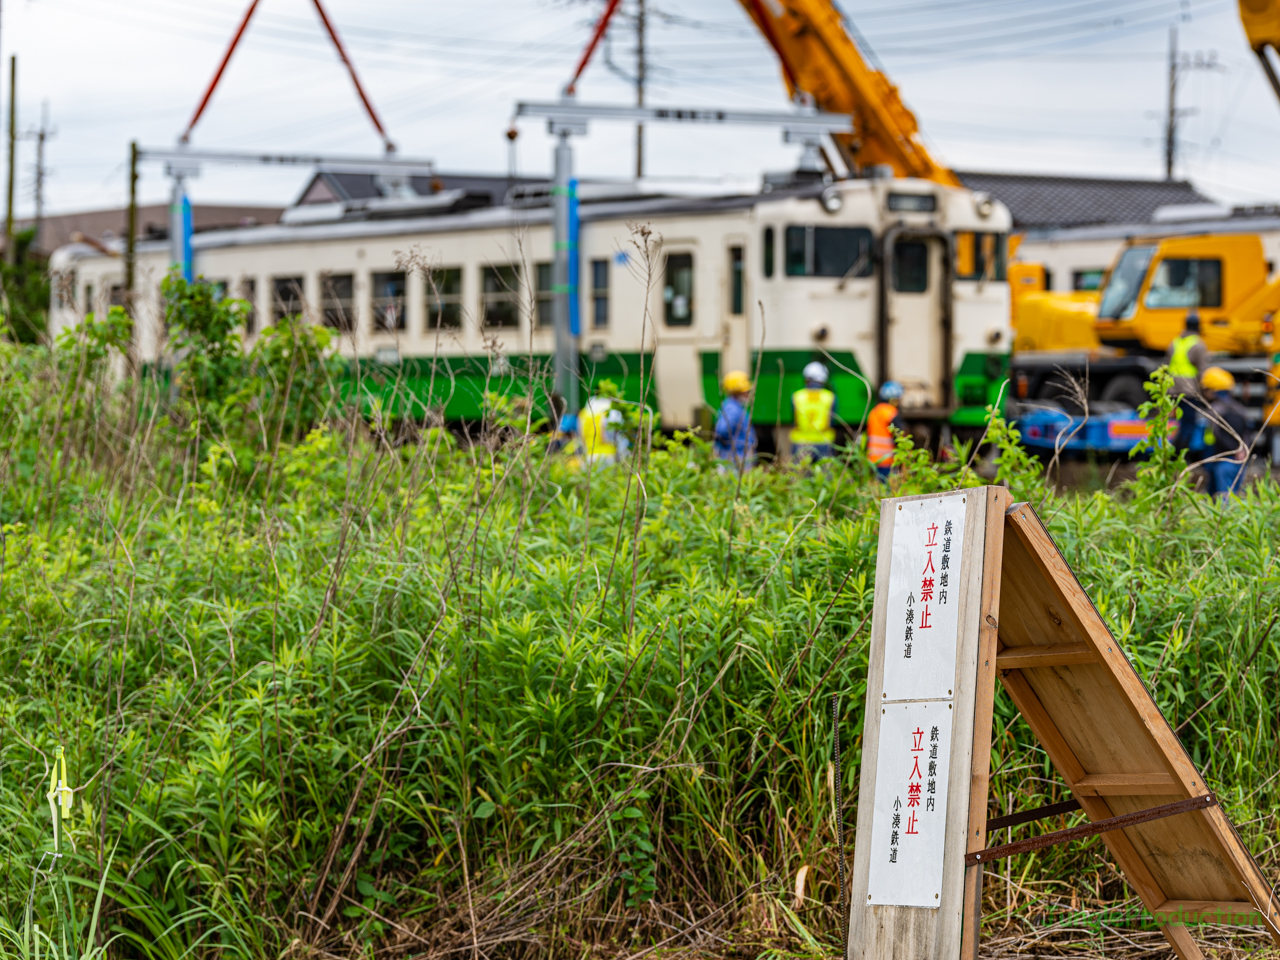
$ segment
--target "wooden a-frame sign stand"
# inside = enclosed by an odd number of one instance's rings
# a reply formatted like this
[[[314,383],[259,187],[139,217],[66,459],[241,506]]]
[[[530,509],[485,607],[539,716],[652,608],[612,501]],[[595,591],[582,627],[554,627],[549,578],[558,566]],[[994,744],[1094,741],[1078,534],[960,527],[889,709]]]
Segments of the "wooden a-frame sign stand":
[[[883,500],[882,508],[855,851],[849,894],[847,960],[977,960],[984,863],[1096,833],[1181,960],[1204,960],[1185,922],[1261,923],[1280,946],[1280,902],[1034,511],[1026,504],[1013,504],[1007,489],[987,486],[944,494]],[[987,820],[993,704],[997,676],[1075,798],[1072,802]],[[1066,812],[1080,807],[1090,824],[988,849],[986,832]]]

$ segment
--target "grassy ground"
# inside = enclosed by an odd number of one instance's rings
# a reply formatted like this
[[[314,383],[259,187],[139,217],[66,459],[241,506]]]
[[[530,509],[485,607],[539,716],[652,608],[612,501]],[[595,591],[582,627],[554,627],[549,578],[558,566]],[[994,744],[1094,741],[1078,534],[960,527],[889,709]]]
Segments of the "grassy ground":
[[[47,351],[0,346],[0,915],[16,926],[29,895],[37,918],[54,911],[47,878],[33,871],[50,844],[47,788],[53,747],[65,744],[76,791],[65,870],[89,900],[110,857],[102,917],[116,956],[417,955],[491,957],[832,952],[838,943],[829,694],[841,693],[846,821],[851,852],[880,487],[855,458],[814,472],[720,473],[701,442],[641,444],[628,466],[586,473],[552,453],[515,408],[497,403],[478,443],[462,448],[437,429],[399,446],[343,411],[327,388],[322,346],[294,329],[245,368],[212,351],[162,393],[111,386],[105,368],[120,337],[105,327]],[[1057,495],[999,431],[1001,481],[1034,502],[1124,648],[1274,882],[1280,875],[1280,742],[1277,548],[1280,490],[1265,481],[1225,508],[1189,491],[1160,457],[1122,491]],[[1096,841],[1015,858],[987,875],[986,951],[1111,955],[1164,949],[1148,922],[1099,909],[1136,903]],[[998,698],[993,813],[1061,800],[1066,790],[1006,699]],[[906,494],[982,482],[972,471],[909,453],[893,489]],[[1212,934],[1224,953],[1263,946],[1255,933]]]

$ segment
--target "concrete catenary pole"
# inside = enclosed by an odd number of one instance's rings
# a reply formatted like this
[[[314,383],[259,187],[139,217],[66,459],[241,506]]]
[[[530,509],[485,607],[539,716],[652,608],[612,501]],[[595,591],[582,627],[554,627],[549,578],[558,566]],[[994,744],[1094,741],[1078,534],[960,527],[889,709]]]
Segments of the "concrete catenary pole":
[[[570,226],[573,172],[573,155],[568,132],[560,130],[554,154],[553,206],[554,212],[553,315],[556,347],[555,360],[555,388],[565,405],[564,414],[576,416],[580,408],[578,385],[578,356],[577,343],[571,328],[571,297],[574,293],[571,284],[570,259],[577,254],[573,249]]]
[[[636,30],[637,40],[636,91],[636,102],[638,107],[645,106],[645,89],[647,76],[646,37],[646,7],[645,0],[637,0]],[[636,127],[636,174],[637,181],[644,176],[644,123],[638,123]]]
[[[16,55],[12,55],[10,62],[10,73],[8,143],[8,164],[7,197],[5,229],[6,261],[12,265],[16,259],[16,252],[14,240],[14,209],[16,166],[16,141],[17,137],[16,116]]]

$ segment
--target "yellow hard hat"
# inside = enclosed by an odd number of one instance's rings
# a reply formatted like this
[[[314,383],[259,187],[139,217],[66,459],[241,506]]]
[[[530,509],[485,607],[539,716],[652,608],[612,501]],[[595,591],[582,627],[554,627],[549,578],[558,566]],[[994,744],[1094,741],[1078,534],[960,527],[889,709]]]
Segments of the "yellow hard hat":
[[[1231,373],[1217,366],[1206,369],[1201,378],[1201,384],[1204,389],[1216,391],[1229,391],[1235,386],[1235,379]]]
[[[751,383],[747,373],[736,370],[726,374],[723,380],[723,386],[725,394],[737,394],[746,393],[751,390]]]

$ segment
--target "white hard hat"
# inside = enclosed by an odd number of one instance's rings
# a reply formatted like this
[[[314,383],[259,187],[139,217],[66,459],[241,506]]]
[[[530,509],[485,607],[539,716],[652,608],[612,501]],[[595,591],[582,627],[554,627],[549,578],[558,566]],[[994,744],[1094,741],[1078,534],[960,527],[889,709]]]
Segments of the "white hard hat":
[[[828,371],[823,363],[816,361],[812,361],[803,368],[803,377],[806,382],[814,382],[825,384],[828,379]]]

